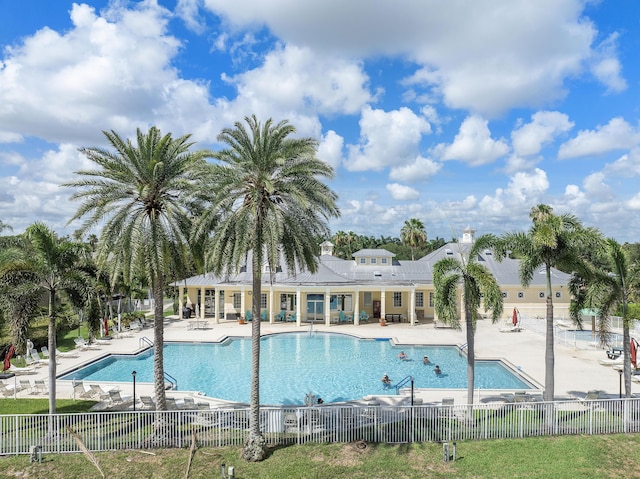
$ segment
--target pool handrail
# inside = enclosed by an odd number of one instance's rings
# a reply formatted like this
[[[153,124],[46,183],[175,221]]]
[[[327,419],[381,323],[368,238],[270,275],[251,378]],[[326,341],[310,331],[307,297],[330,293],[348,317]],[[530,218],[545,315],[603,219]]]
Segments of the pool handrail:
[[[142,348],[146,343],[149,347],[153,347],[153,341],[148,338],[145,336],[144,336],[139,339],[139,348]]]

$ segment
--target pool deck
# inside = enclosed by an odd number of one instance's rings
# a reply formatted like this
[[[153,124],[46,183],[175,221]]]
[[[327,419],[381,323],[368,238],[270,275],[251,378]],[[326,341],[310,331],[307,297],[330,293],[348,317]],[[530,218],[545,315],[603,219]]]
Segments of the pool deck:
[[[525,329],[518,332],[500,332],[507,325],[502,321],[493,325],[489,320],[479,320],[477,326],[475,341],[476,359],[503,359],[532,379],[541,387],[544,383],[544,359],[545,337]],[[555,398],[584,397],[589,390],[599,390],[611,398],[619,396],[620,374],[611,367],[599,365],[598,360],[607,358],[603,349],[574,349],[556,344],[555,351]],[[442,345],[460,345],[466,343],[466,332],[445,328],[435,328],[432,323],[413,326],[405,323],[390,323],[385,327],[372,323],[361,325],[313,325],[313,330],[318,331],[350,334],[365,338],[392,338],[397,344]],[[220,341],[227,337],[251,336],[251,324],[241,325],[235,322],[224,322],[219,324],[209,321],[207,329],[194,330],[187,327],[187,321],[171,317],[165,321],[165,341],[193,341],[197,342]],[[132,353],[140,350],[141,337],[153,338],[153,328],[146,328],[129,338],[112,339],[109,345],[102,345],[97,349],[78,351],[79,358],[58,357],[58,376],[110,353]],[[456,404],[466,404],[466,390],[416,390],[415,397],[421,399],[423,403],[439,403],[444,397],[453,398]],[[276,333],[298,331],[309,331],[309,323],[299,327],[291,323],[261,323],[261,331],[263,335]],[[57,381],[57,396],[61,399],[74,397],[71,381]],[[16,379],[48,380],[48,366],[37,367],[37,374],[19,375]],[[123,396],[133,396],[132,382],[124,383],[100,383],[107,389],[118,386]],[[474,402],[485,402],[505,391],[476,390]],[[197,396],[195,392],[181,391],[167,391],[168,396],[181,397],[192,394],[200,401],[207,400],[213,404],[220,405],[226,402]],[[136,383],[136,397],[143,395],[154,396],[152,384]],[[392,404],[408,400],[407,396],[375,396],[378,402]],[[47,395],[41,392],[19,391],[16,397],[34,397]],[[632,382],[632,393],[640,396],[640,384]],[[439,365],[446,373],[446,364]]]

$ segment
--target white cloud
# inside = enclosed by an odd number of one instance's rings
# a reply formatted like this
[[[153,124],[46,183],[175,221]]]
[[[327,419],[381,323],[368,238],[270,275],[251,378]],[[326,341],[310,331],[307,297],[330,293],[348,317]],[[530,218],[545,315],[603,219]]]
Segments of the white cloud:
[[[393,199],[398,200],[404,201],[409,200],[416,200],[420,195],[419,191],[413,188],[397,183],[386,184],[386,188],[391,195]]]
[[[614,32],[597,47],[594,53],[594,57],[591,63],[591,71],[597,79],[607,87],[608,92],[619,92],[625,90],[627,87],[626,81],[621,77],[622,66],[616,55],[617,41],[619,36],[618,32]]]
[[[323,57],[305,48],[293,46],[284,46],[268,53],[260,67],[225,79],[230,83],[234,84],[238,91],[238,98],[231,104],[234,109],[243,108],[247,111],[258,113],[261,117],[266,112],[281,112],[298,111],[310,114],[320,113],[327,114],[351,114],[359,112],[363,106],[373,99],[367,89],[368,78],[359,63],[336,57]]]
[[[389,166],[397,167],[408,164],[414,161],[418,155],[419,145],[423,134],[427,134],[431,131],[429,123],[409,109],[405,107],[388,112],[367,106],[363,109],[360,121],[361,136],[359,145],[348,145],[349,154],[345,165],[348,170],[352,171],[381,170]]]
[[[464,162],[472,166],[477,166],[490,163],[494,161],[498,158],[508,153],[509,147],[503,139],[495,140],[491,137],[491,133],[488,127],[488,121],[474,115],[466,118],[461,125],[458,133],[454,139],[453,143],[449,145],[439,144],[434,151],[440,153],[442,160],[456,160]]]
[[[582,15],[585,2],[577,0],[539,0],[535,2],[486,0],[441,2],[430,0],[415,2],[377,3],[374,8],[368,0],[330,0],[301,2],[297,0],[273,0],[269,2],[256,2],[252,0],[204,0],[207,8],[224,16],[233,26],[258,29],[265,24],[273,34],[287,43],[307,46],[318,52],[365,57],[377,57],[381,55],[403,55],[414,61],[424,69],[407,83],[423,88],[428,92],[442,97],[446,105],[491,115],[516,106],[538,106],[564,96],[563,82],[565,78],[578,74],[594,53],[591,44],[597,33],[593,23]],[[608,58],[615,59],[614,53],[608,53]]]
[[[513,216],[519,216],[533,205],[539,203],[542,196],[549,188],[549,183],[546,173],[542,170],[538,168],[530,172],[520,172],[513,175],[506,189],[498,188],[493,196],[484,196],[478,205],[483,215],[505,218]]]
[[[539,111],[532,115],[532,121],[514,130],[511,135],[513,148],[516,155],[527,156],[538,154],[541,150],[543,146],[551,142],[559,135],[568,131],[573,127],[574,123],[570,121],[567,115],[556,111]]]
[[[0,68],[0,128],[5,134],[35,136],[51,141],[80,143],[92,138],[96,141],[102,140],[100,130],[116,129],[123,133],[135,131],[136,127],[146,127],[149,123],[164,124],[176,133],[190,130],[211,114],[210,110],[203,111],[202,105],[208,105],[208,91],[201,83],[181,80],[170,63],[181,48],[180,41],[166,33],[169,13],[152,1],[138,2],[132,10],[125,9],[116,2],[99,17],[91,6],[74,4],[70,14],[73,27],[61,34],[46,27],[23,39],[23,43],[6,48]],[[184,111],[195,104],[198,108],[193,111]],[[187,105],[180,104],[186,97],[190,100]]]
[[[389,175],[390,179],[408,182],[415,182],[429,179],[440,171],[442,164],[421,156],[418,156],[413,163],[408,164],[396,167],[392,167]]]
[[[608,200],[613,198],[613,193],[609,185],[605,182],[606,176],[602,171],[588,175],[584,180],[583,185],[586,195],[587,193],[592,200]]]
[[[344,139],[334,131],[330,129],[323,137],[318,148],[317,157],[321,160],[336,168],[342,163],[342,151]]]
[[[622,118],[617,117],[612,119],[605,125],[600,125],[594,130],[581,130],[576,137],[561,145],[559,150],[558,157],[564,159],[586,156],[600,155],[608,152],[623,149],[628,149],[638,145],[640,141],[640,134],[638,129],[634,128]]]
[[[640,193],[637,193],[631,198],[626,202],[626,206],[630,209],[637,211],[640,211]]]

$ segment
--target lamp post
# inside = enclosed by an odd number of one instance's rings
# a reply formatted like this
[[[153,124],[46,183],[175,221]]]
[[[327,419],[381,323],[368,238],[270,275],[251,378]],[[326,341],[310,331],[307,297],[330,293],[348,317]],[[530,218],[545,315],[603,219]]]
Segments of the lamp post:
[[[623,370],[619,370],[619,398],[622,398],[622,384]]]
[[[133,372],[132,370],[133,386],[133,411],[137,410],[136,409],[136,376],[137,372],[134,370]]]

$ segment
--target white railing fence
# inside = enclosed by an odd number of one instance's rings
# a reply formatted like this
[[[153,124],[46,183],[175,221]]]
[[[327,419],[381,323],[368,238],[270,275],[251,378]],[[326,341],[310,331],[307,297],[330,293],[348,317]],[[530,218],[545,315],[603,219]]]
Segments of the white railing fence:
[[[426,405],[406,406],[330,406],[287,408],[261,408],[261,428],[270,445],[364,441],[381,443],[437,442],[441,441],[519,438],[550,435],[583,435],[640,432],[640,398],[584,401],[579,400],[548,402],[510,403],[497,402],[484,404],[441,406]],[[189,447],[194,431],[200,447],[242,446],[248,430],[248,409],[212,409],[193,411],[140,411],[45,415],[6,415],[0,417],[0,454],[29,454],[33,446],[38,446],[43,453],[79,452],[80,448],[70,431],[74,431],[88,449],[94,451],[162,447]]]

